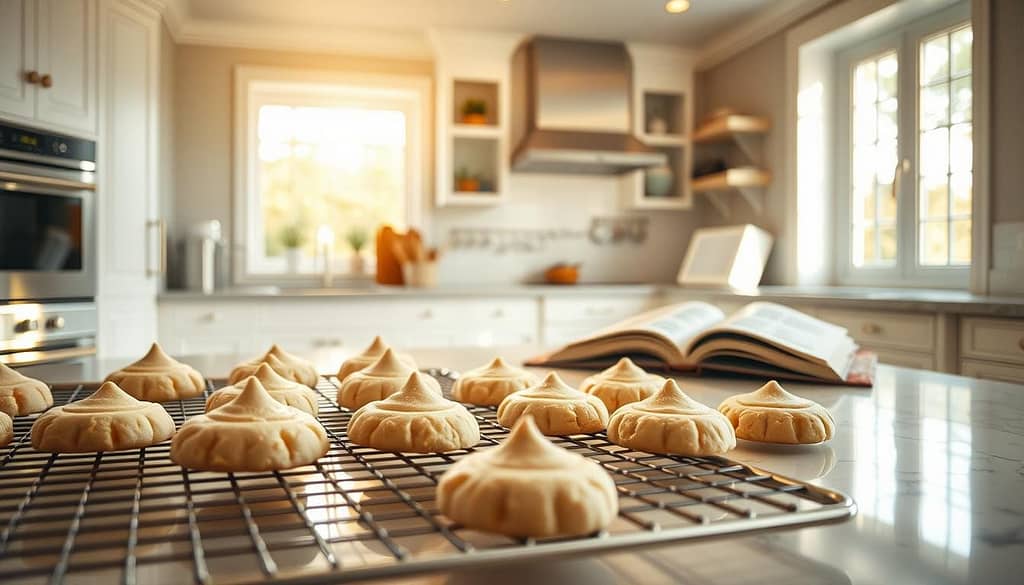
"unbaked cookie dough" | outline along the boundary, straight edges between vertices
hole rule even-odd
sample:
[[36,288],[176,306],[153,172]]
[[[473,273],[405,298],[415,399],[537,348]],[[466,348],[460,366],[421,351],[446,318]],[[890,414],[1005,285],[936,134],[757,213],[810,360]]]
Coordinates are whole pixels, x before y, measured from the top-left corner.
[[692,399],[682,392],[674,380],[666,381],[659,391],[645,400],[625,405],[614,413],[609,422],[607,434],[609,440],[616,444],[645,452],[696,456],[708,456],[719,455],[735,447],[736,443],[732,425],[721,413]]
[[551,371],[540,384],[510,395],[503,400],[497,410],[497,421],[505,427],[512,427],[518,419],[525,415],[532,415],[538,428],[544,435],[566,435],[598,432],[606,428],[609,415],[604,403],[596,397],[579,391],[569,386],[555,373]]
[[53,408],[38,417],[31,428],[31,444],[35,450],[62,453],[71,453],[126,450],[151,446],[171,438],[175,431],[175,422],[160,404],[138,400],[124,391],[113,382],[106,381],[91,395],[81,400]]
[[53,399],[49,387],[42,381],[27,377],[15,370],[3,364],[0,364],[0,411],[11,416],[20,416],[43,411],[53,405]]
[[616,364],[599,373],[586,378],[580,386],[580,390],[600,398],[611,414],[623,405],[643,400],[656,392],[664,385],[665,378],[647,372],[635,364],[631,359],[623,357]]
[[721,403],[717,409],[728,418],[735,430],[736,436],[742,439],[761,442],[792,444],[814,444],[830,440],[834,436],[835,423],[829,411],[818,403],[799,397],[788,392],[775,381],[770,381],[755,392],[732,396]]
[[13,422],[10,416],[0,410],[0,447],[3,447],[10,443],[13,437]]
[[249,377],[241,394],[229,403],[205,414],[192,417],[183,424],[171,444],[170,458],[178,464],[191,469],[226,472],[283,470],[309,464],[326,454],[329,448],[329,443],[325,430],[313,416],[276,401],[255,377]]
[[414,371],[399,391],[382,400],[372,402],[360,408],[352,415],[347,428],[348,439],[353,443],[370,447],[383,451],[426,453],[436,453],[468,448],[479,442],[480,436],[477,420],[463,405],[443,398],[427,380],[428,376]]
[[497,406],[508,395],[537,384],[538,380],[536,376],[525,370],[508,365],[502,358],[497,357],[486,365],[466,372],[456,380],[452,388],[452,395],[457,401],[484,406]]
[[[284,378],[274,370],[270,364],[265,362],[258,367],[253,377],[257,378],[272,397],[283,404],[291,406],[314,416],[318,415],[318,397],[315,391],[300,383]],[[238,396],[244,388],[245,381],[232,385],[226,386],[217,390],[206,399],[206,412],[226,404]]]
[[[389,347],[380,336],[376,336],[368,347],[362,352],[344,361],[340,367],[337,375],[339,382],[343,382],[348,376],[371,365],[380,358]],[[397,354],[398,358],[415,370],[417,367],[415,360],[410,356],[406,354]]]
[[461,459],[442,475],[436,491],[437,501],[440,511],[454,521],[466,527],[516,537],[582,536],[594,533],[607,527],[616,517],[618,510],[617,490],[610,475],[596,463],[555,445],[543,436],[530,415],[520,418],[505,441],[495,448],[474,453]]
[[[348,376],[338,389],[337,401],[341,406],[354,410],[374,401],[383,399],[399,391],[415,369],[402,361],[392,349],[387,349],[381,357],[371,365]],[[425,383],[441,396],[440,384],[431,376],[424,376]]]
[[[234,385],[255,374],[260,364],[268,361],[274,369],[284,378],[303,384],[312,388],[316,387],[319,376],[313,363],[286,351],[275,343],[267,352],[260,356],[236,365],[229,374],[228,383]],[[272,356],[276,360],[269,360]]]
[[146,355],[138,361],[108,375],[105,381],[113,382],[130,395],[140,400],[164,402],[194,397],[202,394],[205,388],[205,382],[202,375],[189,365],[177,361],[167,355],[157,343],[153,343]]

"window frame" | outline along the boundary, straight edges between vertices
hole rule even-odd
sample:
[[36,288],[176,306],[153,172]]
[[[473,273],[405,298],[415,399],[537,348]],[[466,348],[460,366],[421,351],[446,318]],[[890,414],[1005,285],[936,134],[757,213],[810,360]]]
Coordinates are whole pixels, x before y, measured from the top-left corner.
[[[406,116],[405,225],[423,227],[425,194],[429,184],[429,165],[430,79],[424,76],[375,74],[340,71],[242,66],[235,67],[234,100],[233,204],[233,227],[231,238],[233,245],[232,271],[234,284],[258,284],[285,283],[291,285],[312,285],[320,282],[321,276],[315,273],[266,272],[258,270],[261,261],[248,252],[264,240],[259,198],[257,125],[259,108],[273,98],[273,103],[306,106],[349,106],[399,110]],[[365,280],[373,275],[348,275],[348,255],[336,254],[332,262],[332,271],[340,281]],[[336,234],[335,249],[341,247],[343,234]]]
[[[970,264],[949,266],[931,266],[919,264],[920,233],[920,115],[919,57],[920,43],[925,39],[972,23],[969,3],[962,2],[916,21],[892,29],[870,41],[837,52],[834,65],[836,85],[835,103],[835,148],[834,191],[836,195],[833,217],[835,224],[834,261],[837,284],[845,285],[892,286],[895,282],[904,287],[970,288],[972,264],[978,261],[978,253],[972,236],[972,258]],[[898,115],[898,161],[903,161],[897,179],[898,194],[897,217],[897,256],[895,265],[854,267],[852,259],[851,193],[852,155],[852,73],[859,62],[892,50],[896,51],[899,64],[897,83]],[[975,91],[972,100],[972,126],[973,130],[978,97]],[[972,222],[979,221],[972,212]],[[979,140],[976,132],[971,140]]]

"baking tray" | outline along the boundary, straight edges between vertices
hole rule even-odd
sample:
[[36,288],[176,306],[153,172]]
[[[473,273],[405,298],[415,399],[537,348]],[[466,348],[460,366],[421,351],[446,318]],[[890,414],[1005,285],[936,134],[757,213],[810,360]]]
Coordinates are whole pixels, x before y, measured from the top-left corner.
[[[585,554],[843,521],[856,513],[853,501],[843,494],[716,457],[663,456],[634,451],[610,443],[603,433],[552,438],[557,444],[600,463],[613,477],[619,493],[620,514],[606,531],[584,538],[514,539],[463,528],[438,513],[434,496],[437,480],[452,463],[471,452],[493,447],[509,433],[497,423],[494,408],[469,407],[481,425],[481,443],[473,449],[439,454],[386,453],[348,443],[345,431],[351,413],[334,403],[338,380],[324,377],[319,384],[320,418],[331,440],[331,451],[315,464],[286,471],[257,473],[222,473],[187,471],[169,460],[169,441],[146,449],[90,454],[49,454],[31,449],[29,432],[34,416],[16,418],[14,440],[0,451],[0,583],[337,583]],[[164,404],[178,425],[203,412],[205,396]],[[84,398],[96,385],[54,388],[56,405]],[[452,379],[433,370],[447,391]],[[208,381],[207,394],[220,385]]]

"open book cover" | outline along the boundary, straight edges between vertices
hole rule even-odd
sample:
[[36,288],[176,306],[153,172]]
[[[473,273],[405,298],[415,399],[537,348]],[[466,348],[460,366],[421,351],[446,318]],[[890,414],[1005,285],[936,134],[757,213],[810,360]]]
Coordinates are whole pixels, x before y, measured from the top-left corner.
[[794,380],[861,386],[872,386],[877,359],[874,353],[861,351],[845,329],[784,306],[767,302],[752,302],[728,317],[717,307],[703,302],[687,302],[659,308],[636,316],[606,328],[554,351],[528,360],[526,365],[586,368],[599,368],[609,365],[621,356],[629,356],[644,368],[699,372],[708,370]]

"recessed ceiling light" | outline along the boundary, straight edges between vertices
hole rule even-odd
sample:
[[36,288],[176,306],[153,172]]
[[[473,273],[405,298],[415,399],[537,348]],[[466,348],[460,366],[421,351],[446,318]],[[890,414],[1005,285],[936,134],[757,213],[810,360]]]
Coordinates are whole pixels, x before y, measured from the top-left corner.
[[690,7],[690,0],[669,0],[665,5],[665,10],[670,13],[675,14],[686,12]]

